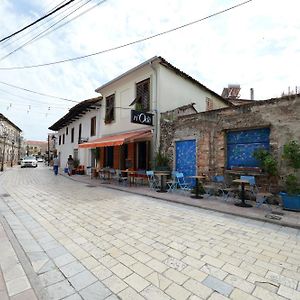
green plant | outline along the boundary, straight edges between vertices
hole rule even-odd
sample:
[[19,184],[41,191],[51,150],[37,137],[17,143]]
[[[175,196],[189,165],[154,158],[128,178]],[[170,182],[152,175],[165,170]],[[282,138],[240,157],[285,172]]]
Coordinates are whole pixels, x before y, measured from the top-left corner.
[[269,176],[276,176],[278,173],[278,165],[277,161],[270,152],[262,148],[255,150],[253,154],[253,157],[259,161],[261,167],[264,172],[268,173]]
[[156,152],[155,161],[155,166],[158,167],[169,167],[169,158],[165,153],[159,152],[157,154]]
[[300,168],[300,144],[296,141],[292,140],[284,145],[283,150],[283,157],[287,162],[288,166],[293,169],[293,173],[287,175],[285,182],[286,186],[286,190],[288,194],[293,195],[295,195],[300,194],[300,190],[299,175],[297,172]]

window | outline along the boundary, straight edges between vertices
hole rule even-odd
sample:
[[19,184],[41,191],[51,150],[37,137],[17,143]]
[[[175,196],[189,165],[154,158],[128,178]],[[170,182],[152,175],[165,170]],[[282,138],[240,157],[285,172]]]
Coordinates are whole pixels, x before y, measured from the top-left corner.
[[72,128],[71,131],[71,143],[74,143],[74,128]]
[[150,109],[150,80],[149,78],[136,84],[136,98],[134,102],[136,106],[135,107],[136,110],[141,111],[149,111]]
[[81,136],[82,126],[83,125],[79,124],[79,128],[78,137],[78,142],[80,145],[81,141]]
[[206,100],[206,111],[214,110],[213,109],[213,100],[212,99],[207,97]]
[[59,145],[61,145],[61,135],[59,135]]
[[68,127],[66,127],[66,135],[68,135]]
[[96,134],[96,117],[92,117],[94,118],[91,118],[91,127],[90,134],[91,136],[95,136]]
[[63,136],[62,143],[65,144],[65,134],[63,134]]
[[115,118],[115,94],[114,94],[107,97],[106,98],[106,104],[105,119],[105,123],[107,124],[113,122]]
[[105,158],[105,166],[108,167],[112,168],[114,163],[114,147],[112,146],[110,146],[105,148],[106,149]]

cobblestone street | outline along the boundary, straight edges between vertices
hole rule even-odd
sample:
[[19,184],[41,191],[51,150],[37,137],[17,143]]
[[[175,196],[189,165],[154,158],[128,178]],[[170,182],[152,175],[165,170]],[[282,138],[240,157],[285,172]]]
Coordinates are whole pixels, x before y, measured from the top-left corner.
[[23,169],[17,168],[6,172],[0,176],[0,247],[1,251],[0,266],[0,300],[35,299],[34,292],[38,299],[66,299],[70,300],[85,299],[129,299],[133,300],[146,299],[153,300],[168,299],[189,300],[204,299],[215,300],[230,299],[237,300],[300,299],[300,231],[294,229],[172,203],[101,187],[94,187],[73,181],[61,176],[55,176],[46,166],[33,169]]

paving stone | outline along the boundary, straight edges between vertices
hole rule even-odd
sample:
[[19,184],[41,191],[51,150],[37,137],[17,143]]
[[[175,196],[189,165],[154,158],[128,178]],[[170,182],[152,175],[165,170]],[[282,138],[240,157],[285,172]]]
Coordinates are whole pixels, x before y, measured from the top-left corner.
[[[37,298],[35,293],[34,293],[33,289],[29,289],[16,295],[11,297],[11,300],[36,300],[39,298]],[[0,298],[2,300],[4,300],[1,297]]]
[[7,268],[4,272],[3,270],[3,274],[5,281],[7,281],[21,277],[24,277],[25,275],[25,273],[20,263],[19,263],[15,265],[10,266],[12,267],[8,269]]
[[187,279],[188,281],[188,277],[182,273],[174,269],[170,268],[164,272],[164,275],[172,281],[178,283],[176,284],[182,285]]
[[99,265],[99,266],[91,270],[91,271],[98,279],[103,280],[111,276],[113,273],[107,268],[105,266]]
[[150,268],[146,266],[146,265],[139,262],[136,263],[129,267],[134,271],[134,272],[143,277],[145,277],[152,273],[153,271],[154,270]]
[[282,285],[279,288],[278,293],[279,295],[284,297],[288,299],[296,300],[300,300],[300,292]]
[[228,274],[228,273],[222,270],[210,265],[205,265],[199,269],[203,272],[213,276],[221,280],[223,280]]
[[51,271],[44,273],[38,276],[43,286],[47,286],[52,285],[58,282],[65,280],[65,278],[62,273],[57,270],[51,270]]
[[255,287],[255,285],[234,275],[229,274],[223,281],[231,285],[236,288],[238,288],[242,290],[247,293],[251,294]]
[[227,263],[222,267],[222,271],[223,270],[233,275],[235,275],[241,278],[246,279],[249,274],[249,272],[240,268]]
[[168,266],[167,266],[159,261],[155,259],[150,260],[152,261],[147,262],[147,264],[146,265],[159,273],[163,273],[167,268],[168,270]]
[[98,281],[83,289],[79,292],[83,299],[88,300],[99,300],[106,299],[111,293],[111,291],[101,283]]
[[172,257],[167,258],[164,262],[164,264],[178,271],[181,271],[188,265],[186,264],[180,260],[177,259]]
[[188,290],[192,292],[194,294],[200,297],[205,299],[213,293],[213,290],[199,282],[193,279],[190,279],[184,283],[183,286],[184,287]]
[[129,286],[123,281],[115,275],[113,275],[108,278],[102,281],[113,293],[117,294]]
[[49,286],[45,289],[48,294],[50,298],[50,299],[55,300],[61,299],[71,295],[75,293],[75,291],[74,289],[67,280],[65,280]]
[[171,298],[161,290],[155,286],[151,285],[150,285],[141,292],[141,294],[145,299],[150,300],[170,300]]
[[61,272],[68,278],[73,276],[85,270],[84,266],[80,263],[77,261],[75,261],[71,263],[60,267]]
[[6,291],[2,290],[0,290],[0,299],[3,300],[10,300],[8,295]]
[[191,292],[180,286],[175,283],[173,283],[166,289],[165,293],[169,295],[172,299],[179,300],[183,300],[188,299],[188,298],[191,294]]
[[97,278],[90,272],[86,270],[84,271],[79,273],[67,279],[69,280],[69,281],[76,290],[79,291],[84,288],[88,286],[97,281]]
[[290,288],[295,289],[297,288],[297,284],[298,284],[297,280],[290,278],[288,278],[282,275],[269,271],[266,275],[265,277],[273,282],[284,285]]
[[282,297],[265,289],[258,286],[257,286],[254,291],[252,295],[260,299],[265,300],[284,300],[286,299]]
[[140,276],[134,273],[126,278],[125,279],[124,281],[129,285],[135,289],[135,290],[139,292],[141,291],[150,284],[147,280],[144,279]]
[[131,299],[140,300],[144,300],[145,298],[143,297],[137,292],[132,288],[131,287],[127,287],[127,288],[118,294],[118,297],[123,300],[133,300]]
[[207,276],[202,282],[203,284],[212,289],[225,296],[229,296],[233,289],[234,288],[230,285],[212,276]]
[[77,292],[76,294],[72,294],[72,295],[65,298],[62,300],[82,300],[82,298]]
[[238,289],[234,289],[230,296],[230,299],[235,300],[257,300],[260,299],[243,291]]
[[26,276],[22,276],[24,277],[19,277],[6,282],[7,292],[8,290],[8,295],[11,296],[18,294],[26,290],[31,288],[31,286]]
[[65,254],[58,256],[57,257],[53,259],[54,263],[59,267],[63,266],[72,262],[76,260],[75,257],[68,253],[66,254]]
[[152,272],[148,277],[145,278],[154,285],[162,290],[164,290],[173,282],[162,275],[156,272]]

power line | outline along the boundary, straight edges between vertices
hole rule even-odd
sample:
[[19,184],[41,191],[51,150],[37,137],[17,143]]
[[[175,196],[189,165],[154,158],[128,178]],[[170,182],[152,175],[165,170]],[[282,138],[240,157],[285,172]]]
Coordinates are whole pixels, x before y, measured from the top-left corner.
[[62,27],[86,13],[97,6],[103,3],[108,0],[103,0],[101,1],[97,4],[81,13],[76,16],[68,21],[55,28],[50,31],[49,30],[56,25],[69,16],[74,13],[81,8],[86,5],[93,0],[89,0],[85,2],[85,3],[78,7],[67,15],[62,18],[43,31],[39,33],[35,36],[14,50],[2,57],[0,60],[1,61],[8,57],[19,50],[32,43],[40,39],[54,31]]
[[185,24],[165,31],[146,37],[121,45],[117,46],[90,54],[62,60],[58,61],[41,64],[15,67],[4,67],[0,68],[0,70],[15,70],[35,68],[40,67],[54,65],[63,63],[82,59],[90,57],[109,52],[113,51],[133,45],[142,42],[161,36],[181,29],[195,24],[204,21],[208,19],[224,13],[244,5],[253,1],[254,0],[248,0],[236,5],[235,5],[223,10],[217,12],[205,17]]
[[13,33],[8,36],[5,37],[0,40],[0,43],[12,37],[32,26],[46,18],[51,15],[58,11],[64,7],[68,5],[75,0],[69,0],[68,2],[60,6],[49,13],[40,18],[28,25],[17,31]]
[[4,82],[0,81],[0,83],[14,88],[22,90],[36,94],[47,97],[54,98],[66,101],[77,103],[79,103],[78,101],[72,100],[65,98],[54,96],[47,94],[39,92],[34,91],[21,87]]
[[[73,5],[64,8],[66,9],[62,10],[57,14],[46,20],[46,22],[42,22],[38,25],[33,28],[29,31],[26,32],[22,35],[17,38],[4,41],[2,45],[2,48],[6,48],[20,40],[29,35],[41,27],[45,26],[48,22],[49,23],[56,18],[65,12],[70,9],[78,3],[73,3]],[[54,9],[59,5],[66,1],[66,0],[61,2],[49,11],[50,12]],[[83,1],[84,0],[79,0],[79,2]]]

